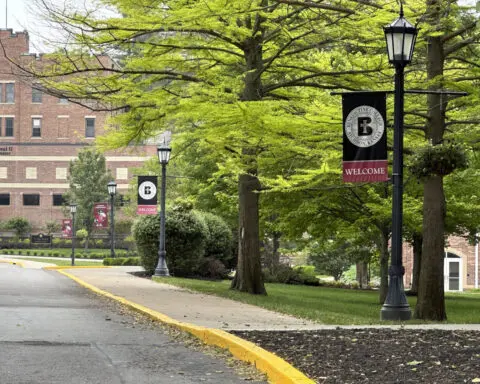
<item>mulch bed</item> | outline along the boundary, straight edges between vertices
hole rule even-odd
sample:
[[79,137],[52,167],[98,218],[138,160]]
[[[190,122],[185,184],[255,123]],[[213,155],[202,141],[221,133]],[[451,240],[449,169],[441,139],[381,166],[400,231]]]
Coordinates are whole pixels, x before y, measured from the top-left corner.
[[437,384],[480,383],[480,332],[470,331],[418,330],[407,329],[336,329],[332,330],[298,331],[237,331],[231,332],[240,337],[249,340],[284,359],[316,382],[321,384],[328,383],[344,384],[353,383],[408,383]]

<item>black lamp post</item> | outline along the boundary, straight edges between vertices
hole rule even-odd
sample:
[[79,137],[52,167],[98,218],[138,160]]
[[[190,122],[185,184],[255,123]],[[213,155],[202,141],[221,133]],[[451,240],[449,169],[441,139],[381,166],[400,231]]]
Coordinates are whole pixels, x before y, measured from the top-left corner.
[[75,216],[77,208],[77,204],[72,203],[71,205],[70,203],[70,212],[72,216],[72,236],[71,240],[72,246],[71,261],[71,265],[74,266],[75,264],[75,240],[76,236],[75,221]]
[[411,62],[417,33],[417,29],[403,17],[403,5],[400,11],[400,17],[384,29],[389,60],[395,67],[394,139],[393,150],[393,173],[392,177],[393,183],[392,226],[391,263],[389,270],[389,283],[387,296],[381,311],[381,320],[409,320],[411,316],[411,311],[404,292],[403,277],[405,270],[402,264],[402,235],[403,213],[403,129],[404,107],[404,67]]
[[154,275],[157,276],[169,276],[168,268],[166,262],[165,239],[165,205],[166,183],[166,167],[169,161],[171,152],[171,148],[167,144],[163,143],[157,147],[157,150],[159,161],[162,167],[161,191],[160,224],[159,244],[158,259],[158,263]]
[[114,248],[115,244],[114,223],[114,199],[115,197],[117,184],[113,181],[110,181],[107,186],[109,195],[110,195],[110,206],[111,210],[110,219],[110,256],[111,258],[115,258],[115,252]]

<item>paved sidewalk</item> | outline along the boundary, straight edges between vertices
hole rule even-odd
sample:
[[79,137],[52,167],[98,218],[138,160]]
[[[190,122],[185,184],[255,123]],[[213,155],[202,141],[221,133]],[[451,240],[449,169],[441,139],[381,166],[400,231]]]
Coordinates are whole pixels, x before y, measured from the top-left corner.
[[175,320],[205,327],[227,330],[296,330],[319,329],[354,328],[385,328],[467,330],[480,330],[480,324],[416,324],[394,325],[362,325],[342,326],[322,324],[281,314],[255,306],[218,297],[194,292],[170,285],[157,283],[147,279],[134,276],[128,272],[142,271],[142,267],[115,267],[103,269],[66,269],[67,272],[98,288],[161,313]]
[[175,320],[205,327],[227,330],[248,330],[253,329],[260,330],[269,329],[273,330],[302,329],[318,329],[322,325],[269,311],[252,305],[245,304],[222,298],[193,292],[180,288],[165,284],[156,283],[148,279],[137,277],[129,273],[144,270],[137,267],[115,267],[103,269],[68,269],[65,271],[100,289],[110,293],[159,312]]

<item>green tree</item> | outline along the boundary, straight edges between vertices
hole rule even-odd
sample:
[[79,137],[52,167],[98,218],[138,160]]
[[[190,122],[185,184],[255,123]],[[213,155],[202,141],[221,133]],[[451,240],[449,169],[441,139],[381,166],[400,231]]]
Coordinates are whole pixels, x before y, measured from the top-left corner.
[[29,221],[26,219],[22,217],[14,217],[10,219],[5,223],[5,228],[11,230],[15,231],[15,237],[18,239],[27,235],[31,229],[31,225]]
[[49,236],[56,232],[60,231],[61,229],[61,224],[56,221],[49,221],[45,223],[45,230],[47,234]]
[[[345,31],[359,30],[357,12],[379,9],[377,5],[364,2],[326,4],[268,0],[226,2],[219,0],[200,2],[171,1],[167,4],[147,2],[135,3],[125,0],[102,1],[117,10],[123,17],[92,17],[93,13],[71,12],[46,8],[51,18],[63,26],[78,49],[49,56],[54,65],[35,75],[51,93],[64,95],[77,102],[86,99],[98,100],[97,109],[127,110],[115,119],[122,129],[115,131],[102,143],[111,146],[123,146],[134,140],[140,140],[157,135],[159,126],[175,125],[175,130],[183,132],[187,138],[174,145],[177,151],[186,141],[204,141],[215,156],[223,158],[218,170],[237,180],[238,222],[238,266],[232,288],[257,294],[266,294],[261,275],[259,240],[259,192],[264,188],[261,179],[279,156],[310,158],[312,148],[321,159],[325,154],[325,146],[335,138],[327,139],[323,148],[314,148],[316,125],[305,118],[304,102],[316,99],[319,90],[338,88],[351,88],[349,77],[358,74],[357,87],[366,81],[361,75],[378,73],[378,59],[362,63],[357,51],[346,60],[344,54],[331,54],[329,45],[337,41],[342,32],[338,26],[345,24]],[[120,67],[107,65],[102,58],[92,59],[91,52],[125,52]],[[291,145],[294,136],[303,144],[300,149]],[[70,74],[76,74],[73,81],[60,81]],[[356,70],[350,60],[359,66]]]
[[65,195],[65,199],[70,203],[76,202],[77,207],[76,221],[80,227],[84,228],[88,234],[85,244],[86,249],[88,247],[89,239],[94,229],[94,221],[93,208],[95,203],[106,201],[108,197],[107,184],[113,178],[110,172],[106,167],[106,161],[104,155],[91,148],[85,148],[78,153],[78,158],[70,162],[68,178],[69,186],[69,190]]
[[[424,44],[421,49],[428,47],[424,53],[425,57],[426,81],[428,88],[433,91],[440,91],[446,88],[471,91],[471,97],[455,100],[451,100],[440,92],[428,95],[424,129],[425,137],[437,154],[432,163],[436,166],[427,168],[427,173],[423,179],[424,186],[423,221],[423,246],[417,304],[415,310],[415,318],[429,320],[445,320],[447,316],[445,310],[443,269],[447,208],[444,187],[444,178],[456,169],[455,164],[450,162],[449,150],[447,140],[452,136],[452,127],[456,137],[463,130],[469,130],[478,133],[478,120],[476,113],[478,102],[478,89],[472,83],[472,79],[478,79],[478,62],[479,56],[478,43],[480,36],[477,26],[478,16],[456,2],[437,0],[426,0],[425,5],[423,36]],[[448,165],[445,167],[438,167],[438,165]]]

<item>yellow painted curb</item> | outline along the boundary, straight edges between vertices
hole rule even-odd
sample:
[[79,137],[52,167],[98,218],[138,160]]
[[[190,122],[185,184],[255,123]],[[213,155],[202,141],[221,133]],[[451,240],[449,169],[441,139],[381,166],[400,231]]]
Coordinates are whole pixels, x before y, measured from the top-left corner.
[[46,267],[43,269],[55,269],[60,273],[70,278],[79,284],[98,294],[108,297],[147,315],[153,319],[185,331],[197,337],[207,344],[214,345],[229,350],[236,358],[253,364],[257,369],[266,374],[270,382],[276,384],[315,384],[315,382],[307,377],[301,372],[274,354],[267,351],[251,342],[247,341],[222,330],[193,325],[175,320],[161,313],[108,292],[100,289],[62,270],[67,268],[60,268]]
[[24,268],[24,266],[22,262],[6,260],[0,260],[0,263],[8,263],[14,265],[16,265],[22,268]]
[[50,270],[54,270],[73,269],[80,269],[99,268],[111,268],[111,266],[106,266],[101,265],[97,266],[50,266],[44,267],[41,269]]

